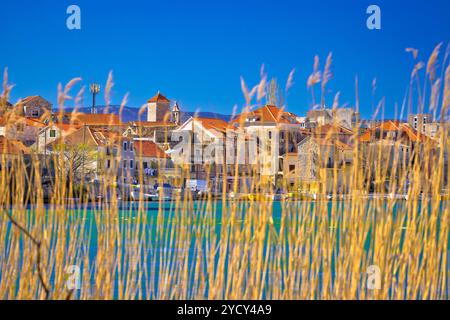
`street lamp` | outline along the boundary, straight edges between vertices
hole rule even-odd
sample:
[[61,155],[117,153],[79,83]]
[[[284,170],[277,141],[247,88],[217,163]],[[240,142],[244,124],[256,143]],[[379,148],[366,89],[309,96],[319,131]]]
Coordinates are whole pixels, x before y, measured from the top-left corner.
[[90,91],[92,95],[92,106],[91,113],[95,114],[96,113],[95,100],[96,95],[100,92],[100,85],[95,83],[94,83],[90,85]]

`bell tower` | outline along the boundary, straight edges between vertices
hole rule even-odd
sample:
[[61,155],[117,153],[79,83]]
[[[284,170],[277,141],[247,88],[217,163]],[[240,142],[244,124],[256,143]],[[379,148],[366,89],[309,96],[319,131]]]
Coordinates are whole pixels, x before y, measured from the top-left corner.
[[175,103],[172,110],[172,120],[176,125],[180,125],[181,121],[180,114],[180,109],[176,101]]
[[171,114],[169,114],[170,101],[158,91],[155,96],[148,100],[147,107],[147,121],[152,122],[160,122],[169,120],[165,117],[167,117]]

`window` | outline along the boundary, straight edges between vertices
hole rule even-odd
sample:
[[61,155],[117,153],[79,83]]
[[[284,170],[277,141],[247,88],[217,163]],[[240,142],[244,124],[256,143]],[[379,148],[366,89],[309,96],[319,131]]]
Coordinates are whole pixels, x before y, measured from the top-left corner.
[[124,151],[127,151],[128,147],[128,143],[126,141],[123,143],[123,147]]
[[50,138],[55,138],[56,136],[56,130],[50,130],[49,135]]
[[108,159],[107,162],[107,168],[109,169],[111,166],[111,160]]
[[32,110],[31,115],[33,117],[39,117],[39,111],[37,110]]
[[295,165],[291,164],[289,166],[289,172],[295,171]]
[[270,131],[269,130],[268,135],[269,139],[273,138],[272,137],[272,132]]
[[134,163],[133,160],[130,160],[130,169],[134,169],[133,168]]
[[123,163],[123,168],[125,169],[127,166],[127,160],[124,160]]
[[130,149],[129,147],[130,151],[133,151],[133,142],[130,142]]
[[147,162],[143,162],[143,168],[146,169],[148,168],[148,163]]

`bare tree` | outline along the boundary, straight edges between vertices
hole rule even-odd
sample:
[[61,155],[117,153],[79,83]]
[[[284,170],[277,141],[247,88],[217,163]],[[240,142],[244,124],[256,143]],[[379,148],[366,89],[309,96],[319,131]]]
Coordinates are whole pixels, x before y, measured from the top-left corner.
[[54,162],[55,174],[59,174],[61,178],[65,178],[67,183],[77,183],[94,173],[96,165],[96,153],[92,148],[84,144],[65,145],[61,144],[56,147]]

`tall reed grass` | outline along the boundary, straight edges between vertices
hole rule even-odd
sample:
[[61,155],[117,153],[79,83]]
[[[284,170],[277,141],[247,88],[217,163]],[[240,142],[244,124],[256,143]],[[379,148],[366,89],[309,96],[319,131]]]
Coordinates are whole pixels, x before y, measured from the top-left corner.
[[[448,132],[442,124],[439,140],[421,144],[408,162],[394,155],[393,165],[387,166],[382,148],[368,155],[358,141],[356,130],[353,139],[353,162],[343,182],[349,191],[344,201],[306,198],[301,200],[274,202],[261,194],[258,200],[227,201],[228,191],[218,200],[206,192],[200,199],[193,199],[189,192],[170,201],[123,203],[110,191],[115,182],[115,177],[104,176],[102,194],[111,193],[111,198],[92,202],[93,195],[99,192],[90,184],[63,173],[60,166],[53,166],[55,171],[50,183],[50,198],[46,202],[42,171],[43,166],[63,161],[63,154],[53,153],[45,160],[34,151],[13,157],[2,154],[0,179],[0,299],[448,299],[449,206],[448,198],[448,167],[445,163],[449,148]],[[442,122],[448,109],[450,92],[450,72],[448,67],[442,79],[444,86],[441,108]],[[69,266],[78,266],[81,271],[81,289],[71,289],[67,284],[70,277]],[[251,176],[251,190],[269,190],[271,182],[255,174]],[[407,201],[395,197],[371,198],[367,194],[396,194],[400,190],[408,195]],[[371,287],[371,265],[379,269],[380,287]],[[60,92],[58,104],[62,108],[73,83]],[[180,169],[179,184],[190,174],[187,166]],[[10,88],[5,81],[2,104],[8,99]],[[318,81],[318,58],[310,85]],[[339,197],[336,174],[334,178],[334,199]],[[240,193],[234,183],[234,194]]]

